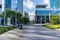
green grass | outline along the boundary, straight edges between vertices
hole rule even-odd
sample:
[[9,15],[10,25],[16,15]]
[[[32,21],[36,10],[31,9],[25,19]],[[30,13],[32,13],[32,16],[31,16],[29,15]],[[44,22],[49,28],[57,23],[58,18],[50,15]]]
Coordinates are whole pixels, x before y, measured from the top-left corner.
[[0,27],[0,34],[2,34],[6,32],[15,28],[15,26],[7,26],[5,27]]
[[57,25],[49,24],[44,25],[48,28],[53,29],[59,29],[60,27],[60,25]]

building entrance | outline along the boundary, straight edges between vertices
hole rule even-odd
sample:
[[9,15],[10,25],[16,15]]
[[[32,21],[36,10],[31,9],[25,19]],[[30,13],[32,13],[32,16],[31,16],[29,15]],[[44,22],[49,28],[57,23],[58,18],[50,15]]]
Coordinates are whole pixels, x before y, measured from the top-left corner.
[[36,24],[37,23],[42,24],[49,23],[49,16],[41,15],[39,16],[37,16]]

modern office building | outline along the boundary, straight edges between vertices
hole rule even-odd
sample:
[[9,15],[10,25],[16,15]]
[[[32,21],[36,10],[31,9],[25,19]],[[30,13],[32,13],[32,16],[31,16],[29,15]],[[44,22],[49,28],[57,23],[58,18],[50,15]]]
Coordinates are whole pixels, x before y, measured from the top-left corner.
[[[46,8],[47,6],[47,4],[43,5],[45,4],[40,5],[36,5],[36,23],[41,23],[42,24],[49,23],[51,21],[49,20],[51,15],[54,14],[59,14],[60,12],[60,8],[59,4],[60,4],[59,0],[50,0],[50,8]],[[56,4],[55,5],[55,3],[56,3]]]
[[11,10],[17,10],[19,12],[23,12],[23,0],[11,0]]
[[2,11],[9,9],[11,9],[11,0],[2,0],[2,4],[1,2],[2,8],[1,7]]
[[0,12],[3,12],[5,10],[6,12],[7,9],[16,10],[20,12],[23,12],[23,0],[0,0],[1,1],[0,6]]
[[60,0],[50,0],[50,6],[51,8],[55,7],[56,8],[60,8]]

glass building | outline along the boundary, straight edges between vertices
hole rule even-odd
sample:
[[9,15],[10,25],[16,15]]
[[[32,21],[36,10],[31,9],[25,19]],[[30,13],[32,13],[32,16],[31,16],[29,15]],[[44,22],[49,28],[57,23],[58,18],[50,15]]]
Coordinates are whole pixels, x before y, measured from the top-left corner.
[[23,12],[23,0],[17,0],[17,9],[19,12]]
[[11,9],[11,0],[5,0],[5,8],[10,9]]
[[8,9],[11,9],[11,0],[2,0],[2,4],[1,2],[2,8],[1,7],[2,11],[1,12]]
[[40,5],[36,5],[36,13],[35,11],[36,15],[36,23],[41,23],[42,24],[49,23],[50,20],[49,20],[52,14],[59,14],[60,12],[60,1],[58,0],[50,0],[50,8],[45,8],[47,7],[47,3],[45,6],[44,4]]
[[48,15],[50,14],[47,14],[52,12],[50,9],[50,11],[47,9],[45,9],[47,5],[37,5],[36,8],[36,23],[39,23],[44,24],[45,23],[49,23],[49,16]]
[[1,1],[0,6],[0,12],[2,12],[7,9],[16,10],[20,12],[23,12],[23,0],[0,0]]
[[11,8],[12,10],[16,10],[20,12],[23,12],[23,0],[11,0]]
[[55,7],[56,8],[60,8],[60,0],[50,0],[50,6],[51,8]]

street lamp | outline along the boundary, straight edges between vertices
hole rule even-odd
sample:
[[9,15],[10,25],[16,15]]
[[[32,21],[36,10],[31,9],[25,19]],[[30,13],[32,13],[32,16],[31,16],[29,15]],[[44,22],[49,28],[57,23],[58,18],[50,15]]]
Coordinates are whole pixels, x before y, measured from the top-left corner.
[[15,19],[15,26],[17,23],[17,8],[16,6],[16,10]]
[[17,6],[17,0],[16,1],[16,6],[15,11],[16,9],[15,18],[15,25],[17,25],[17,8],[18,4]]
[[45,12],[45,25],[47,23],[46,20],[47,20],[46,17],[47,16]]
[[4,4],[4,25],[6,25],[6,8]]

